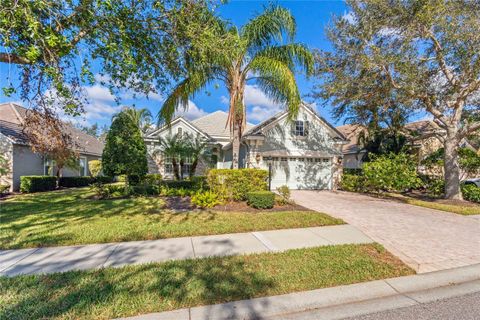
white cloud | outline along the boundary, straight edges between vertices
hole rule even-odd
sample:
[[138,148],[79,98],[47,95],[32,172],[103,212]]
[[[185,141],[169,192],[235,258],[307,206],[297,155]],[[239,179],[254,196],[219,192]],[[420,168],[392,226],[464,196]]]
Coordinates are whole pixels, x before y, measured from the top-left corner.
[[89,99],[99,101],[108,101],[112,102],[115,101],[115,98],[111,93],[107,87],[102,86],[98,84],[94,84],[96,85],[85,87],[84,88],[84,89]]
[[208,113],[204,110],[198,107],[193,101],[189,100],[187,109],[185,110],[181,110],[176,113],[176,116],[182,116],[187,119],[189,120],[193,120],[203,116],[207,114]]
[[220,98],[220,102],[225,105],[229,105],[230,101],[228,97],[222,95]]
[[283,110],[283,108],[279,106],[272,107],[258,106],[254,106],[247,110],[247,121],[257,122],[261,122],[273,116]]
[[276,103],[265,94],[258,86],[254,85],[246,85],[245,87],[245,91],[244,95],[245,103],[248,106],[255,105],[267,107],[277,107],[279,104]]

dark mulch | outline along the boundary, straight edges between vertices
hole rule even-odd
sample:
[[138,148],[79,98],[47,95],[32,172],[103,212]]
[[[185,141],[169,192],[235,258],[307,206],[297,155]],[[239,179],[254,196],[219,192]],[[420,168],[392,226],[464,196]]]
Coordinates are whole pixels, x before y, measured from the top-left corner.
[[165,202],[165,208],[167,209],[183,211],[184,210],[191,210],[195,209],[195,206],[191,204],[190,197],[176,197],[173,196],[169,197],[165,197],[163,198]]
[[311,210],[299,205],[295,204],[290,204],[281,206],[277,205],[270,209],[256,209],[249,206],[247,204],[244,200],[243,202],[230,202],[222,205],[218,205],[211,209],[218,211],[243,212],[264,212],[287,211],[311,211]]

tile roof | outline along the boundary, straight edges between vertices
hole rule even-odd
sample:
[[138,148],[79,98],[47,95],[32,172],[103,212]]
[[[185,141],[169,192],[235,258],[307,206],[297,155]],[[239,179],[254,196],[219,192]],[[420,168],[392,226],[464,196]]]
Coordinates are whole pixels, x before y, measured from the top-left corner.
[[[228,125],[227,126],[228,114],[223,111],[216,111],[199,118],[191,121],[192,124],[207,134],[211,136],[218,137],[223,137],[230,138],[230,129]],[[247,122],[245,132],[246,132],[255,126]]]
[[336,129],[344,135],[349,142],[346,144],[342,146],[342,153],[346,154],[357,153],[360,149],[359,145],[358,144],[358,137],[360,133],[366,129],[364,126],[355,124],[348,124],[336,127]]
[[[0,132],[11,139],[14,143],[23,144],[29,144],[23,132],[22,127],[23,120],[26,116],[29,109],[20,106],[12,103],[0,104]],[[95,155],[102,155],[104,144],[97,139],[97,138],[87,134],[71,125],[65,124],[65,129],[70,135],[77,145],[77,151]]]

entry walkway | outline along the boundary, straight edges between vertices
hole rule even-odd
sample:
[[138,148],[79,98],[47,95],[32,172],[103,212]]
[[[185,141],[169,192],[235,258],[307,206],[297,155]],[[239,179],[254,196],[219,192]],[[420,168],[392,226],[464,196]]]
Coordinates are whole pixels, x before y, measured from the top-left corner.
[[480,263],[480,220],[478,216],[464,216],[407,204],[391,200],[376,198],[360,194],[344,192],[318,191],[294,191],[291,196],[299,205],[339,218],[356,227],[398,257],[405,263],[420,273],[440,270]]
[[0,276],[13,276],[21,274],[32,274],[62,272],[72,270],[82,270],[106,267],[118,267],[127,265],[202,257],[282,251],[290,249],[342,244],[352,244],[369,243],[373,241],[355,227],[348,225],[293,229],[205,236],[176,238],[146,241],[139,241],[119,243],[98,244],[81,246],[55,247],[0,251]]

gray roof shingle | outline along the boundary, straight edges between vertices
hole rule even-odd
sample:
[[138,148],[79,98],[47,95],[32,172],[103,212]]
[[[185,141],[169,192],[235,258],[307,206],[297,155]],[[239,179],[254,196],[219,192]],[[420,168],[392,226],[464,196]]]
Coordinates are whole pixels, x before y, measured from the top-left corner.
[[[230,129],[228,125],[227,126],[228,114],[223,111],[216,111],[206,115],[202,117],[195,120],[191,121],[191,123],[204,132],[211,136],[218,137],[225,137],[230,138]],[[245,132],[249,130],[255,126],[247,122]]]

